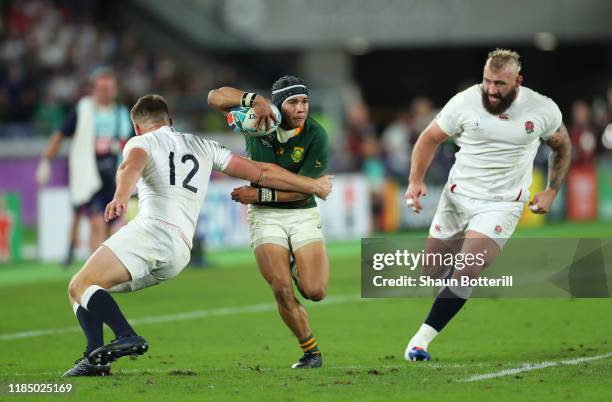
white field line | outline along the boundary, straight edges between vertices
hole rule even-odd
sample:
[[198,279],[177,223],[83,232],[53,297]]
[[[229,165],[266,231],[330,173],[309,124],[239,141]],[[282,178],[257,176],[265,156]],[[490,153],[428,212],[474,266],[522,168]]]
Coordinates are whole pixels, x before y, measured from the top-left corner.
[[[182,321],[193,320],[210,317],[226,316],[238,314],[275,311],[277,307],[276,303],[263,303],[261,304],[233,307],[225,307],[165,315],[150,316],[128,320],[131,324],[136,325],[155,324]],[[70,326],[72,327],[54,328],[28,331],[4,334],[0,334],[0,341],[27,338],[54,335],[73,332],[77,332],[81,330],[79,326]],[[317,303],[309,303],[308,308],[312,308],[316,306],[322,306],[360,301],[373,300],[371,299],[361,299],[359,295],[355,294],[353,295],[347,295],[329,296],[324,301]]]
[[576,365],[582,363],[604,359],[612,357],[612,352],[594,356],[577,358],[573,359],[557,361],[546,361],[534,364],[527,363],[518,368],[509,369],[498,371],[498,372],[475,375],[459,381],[464,382],[472,382],[507,376],[530,371],[538,370],[550,367],[568,365]]

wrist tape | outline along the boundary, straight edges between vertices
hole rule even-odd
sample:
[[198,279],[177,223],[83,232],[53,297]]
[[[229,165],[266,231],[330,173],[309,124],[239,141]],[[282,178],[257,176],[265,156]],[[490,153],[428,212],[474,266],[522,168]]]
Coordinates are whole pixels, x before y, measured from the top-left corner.
[[267,188],[258,188],[258,202],[277,202],[277,193],[275,189]]

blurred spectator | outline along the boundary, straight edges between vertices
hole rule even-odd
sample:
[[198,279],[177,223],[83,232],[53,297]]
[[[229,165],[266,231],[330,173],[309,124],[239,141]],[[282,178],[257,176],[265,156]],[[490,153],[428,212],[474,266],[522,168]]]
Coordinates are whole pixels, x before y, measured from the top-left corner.
[[78,94],[79,84],[77,78],[70,70],[70,66],[67,65],[54,69],[52,77],[48,84],[47,91],[52,98],[56,99],[65,104],[72,104],[76,99]]
[[170,103],[181,105],[175,109],[181,123],[180,129],[186,131],[196,131],[206,127],[224,131],[227,126],[222,119],[205,118],[202,110],[203,102],[202,96],[215,82],[234,86],[242,76],[236,68],[220,62],[210,65],[199,65],[196,70],[176,61],[164,51],[155,53],[147,50],[137,35],[127,29],[113,30],[96,15],[101,2],[79,2],[60,0],[13,0],[2,6],[3,15],[0,19],[0,118],[16,130],[0,129],[0,136],[29,135],[36,133],[48,135],[50,132],[44,122],[49,111],[46,107],[40,110],[45,102],[36,102],[40,99],[53,99],[65,110],[70,109],[85,91],[89,73],[100,65],[112,66],[125,85],[121,98],[129,103],[146,93],[162,93]]
[[23,68],[18,64],[12,64],[8,66],[8,72],[6,76],[1,82],[4,101],[6,109],[5,114],[11,117],[13,121],[27,121],[31,116],[33,112],[35,100],[35,94],[27,77]]
[[128,93],[136,95],[139,94],[145,94],[151,86],[151,72],[149,68],[147,57],[143,54],[140,53],[135,55],[131,58],[131,63],[128,67],[126,72],[124,73],[122,82],[125,82],[125,87]]
[[607,111],[605,123],[605,126],[603,125],[602,135],[601,142],[605,151],[609,153],[612,152],[612,85],[607,92]]
[[[436,110],[434,109],[432,101],[428,97],[419,96],[414,99],[411,103],[410,111],[412,131],[418,135],[425,129],[434,118],[436,114]],[[416,138],[412,139],[416,142]]]
[[[429,183],[436,184],[442,184],[446,182],[449,173],[454,161],[454,157],[457,147],[452,139],[440,145],[439,150],[435,155],[427,174],[427,179]],[[428,98],[420,95],[412,100],[410,110],[410,121],[411,130],[413,134],[411,138],[412,143],[416,142],[417,138],[434,119],[437,113],[432,101]],[[409,173],[409,165],[405,170]]]
[[595,133],[596,129],[592,121],[592,117],[591,108],[589,104],[583,100],[577,100],[573,102],[571,112],[571,124],[569,132],[573,147],[573,165],[589,165],[595,163],[595,156],[598,140]]
[[20,34],[24,34],[30,29],[32,22],[30,14],[33,10],[32,3],[28,3],[24,1],[15,1],[7,7],[6,19],[8,31]]
[[37,128],[38,132],[45,133],[50,133],[59,130],[64,119],[65,113],[63,108],[56,98],[49,92],[47,92],[42,100],[37,104],[34,116],[34,122]]
[[[592,120],[595,127],[598,133],[602,133],[609,122],[608,107],[606,100],[599,97],[594,99],[592,106]],[[600,149],[601,145],[597,147]]]
[[411,138],[413,134],[411,128],[411,120],[409,112],[400,112],[395,119],[382,133],[382,144],[384,151],[387,170],[389,176],[402,185],[407,185],[407,180],[412,149],[412,142]]
[[112,61],[112,57],[116,52],[118,48],[118,42],[116,37],[108,27],[98,27],[97,38],[95,48],[97,52],[97,59],[100,63],[104,64],[108,64]]
[[20,58],[24,55],[26,49],[25,44],[23,37],[20,36],[18,32],[13,29],[9,29],[7,36],[4,40],[0,46],[0,57],[2,61],[8,65],[9,64],[18,62]]
[[[45,123],[41,124],[49,115],[46,101],[36,103],[37,99],[52,99],[65,109],[72,107],[82,94],[87,82],[89,72],[99,65],[113,65],[118,75],[127,83],[123,99],[133,100],[148,92],[163,93],[171,102],[184,94],[185,88],[184,82],[192,82],[188,74],[165,53],[159,56],[143,51],[144,47],[131,32],[114,32],[106,25],[95,21],[89,16],[95,13],[96,2],[70,2],[67,8],[66,3],[41,0],[11,1],[3,8],[4,14],[0,20],[6,23],[5,27],[0,26],[0,71],[0,116],[4,121],[29,123],[36,118],[35,128],[46,134],[50,131]],[[196,75],[190,89],[205,92],[202,88],[219,77],[204,77]],[[236,77],[235,70],[220,70],[214,73],[226,78]],[[222,79],[221,81],[231,84],[230,80]]]
[[74,32],[70,26],[56,26],[53,31],[49,32],[50,36],[47,41],[40,43],[42,45],[38,51],[38,61],[43,67],[50,68],[54,68],[62,66],[68,58],[68,48]]
[[435,116],[435,112],[432,101],[425,97],[420,96],[413,99],[408,112],[400,112],[396,118],[384,131],[382,135],[382,142],[386,158],[386,165],[388,170],[388,174],[399,183],[403,185],[407,185],[407,179],[410,166],[412,147],[418,136],[427,126]]
[[357,171],[361,169],[363,161],[363,142],[365,138],[372,137],[376,137],[375,129],[370,120],[369,109],[363,102],[359,101],[349,106],[347,126],[346,129],[346,154],[340,156],[345,158],[343,166],[351,171]]
[[74,257],[74,252],[78,238],[78,226],[81,216],[88,216],[90,221],[90,251],[96,250],[102,242],[108,238],[121,222],[105,223],[103,216],[106,205],[112,200],[115,190],[115,176],[122,148],[133,133],[128,108],[115,102],[118,93],[116,78],[113,71],[107,68],[98,68],[92,76],[92,87],[91,96],[82,97],[59,131],[54,133],[39,165],[36,175],[37,183],[43,187],[49,181],[51,173],[50,162],[56,155],[64,138],[68,137],[72,138],[69,156],[69,186],[75,217],[71,231],[71,242],[64,265],[70,265]]
[[362,156],[362,172],[368,183],[370,194],[372,210],[373,227],[377,230],[382,230],[382,218],[383,196],[385,180],[385,168],[382,156],[382,147],[375,135],[367,135],[362,139],[361,144],[362,148],[361,152]]
[[602,144],[604,151],[610,153],[612,150],[612,122],[606,126],[602,134]]

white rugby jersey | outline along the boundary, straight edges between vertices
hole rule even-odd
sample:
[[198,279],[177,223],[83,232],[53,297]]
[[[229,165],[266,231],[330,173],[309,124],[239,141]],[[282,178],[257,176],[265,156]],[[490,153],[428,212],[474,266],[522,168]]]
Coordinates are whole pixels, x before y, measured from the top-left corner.
[[196,224],[206,193],[212,170],[224,171],[232,156],[231,152],[219,143],[190,134],[180,133],[167,125],[156,130],[130,139],[123,150],[124,159],[132,148],[141,148],[148,154],[148,161],[137,184],[139,203],[138,217],[144,217],[156,219],[177,227],[185,241],[191,246]]
[[477,199],[515,201],[525,201],[529,199],[529,189],[532,178],[533,162],[541,140],[547,140],[558,130],[562,122],[562,115],[554,101],[526,87],[521,86],[517,97],[508,109],[500,115],[492,115],[482,106],[481,86],[477,84],[454,96],[444,107],[436,118],[437,125],[448,135],[455,137],[456,143],[462,148],[455,154],[456,160],[449,175],[447,186],[450,191]]

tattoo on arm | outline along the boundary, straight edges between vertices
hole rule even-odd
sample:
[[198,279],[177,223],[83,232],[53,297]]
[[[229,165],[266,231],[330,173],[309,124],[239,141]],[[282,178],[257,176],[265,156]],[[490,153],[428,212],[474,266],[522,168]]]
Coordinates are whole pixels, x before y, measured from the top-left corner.
[[548,187],[558,191],[560,188],[568,172],[571,160],[571,144],[567,130],[563,123],[562,123],[558,130],[545,142],[551,147],[552,151],[549,156],[548,175]]

